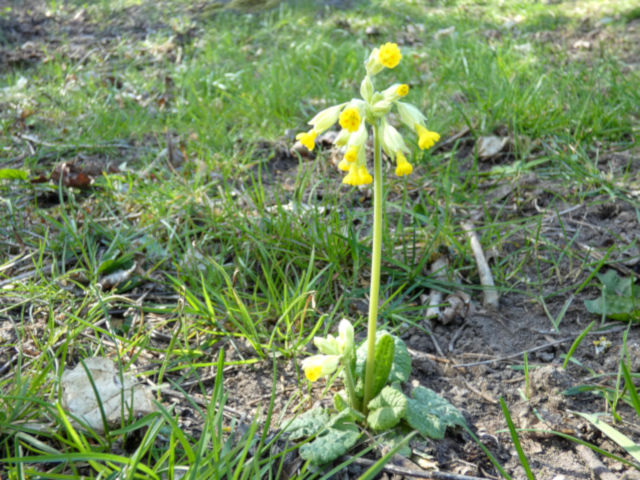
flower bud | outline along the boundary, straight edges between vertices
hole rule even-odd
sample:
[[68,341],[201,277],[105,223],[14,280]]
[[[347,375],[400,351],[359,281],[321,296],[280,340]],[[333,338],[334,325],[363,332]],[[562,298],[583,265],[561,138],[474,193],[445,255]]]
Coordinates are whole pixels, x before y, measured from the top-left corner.
[[318,350],[322,353],[328,355],[340,355],[340,348],[338,340],[333,335],[329,335],[325,338],[321,337],[314,337],[314,343]]
[[375,75],[385,68],[379,60],[380,49],[375,48],[371,53],[368,59],[365,63],[365,67],[368,75],[372,76]]
[[367,102],[369,102],[374,92],[374,87],[369,75],[366,75],[363,80],[360,87],[360,93],[363,99]]
[[341,129],[334,142],[335,146],[345,146],[347,143],[352,133],[345,129]]
[[340,346],[342,353],[350,353],[354,348],[354,329],[350,322],[346,319],[342,319],[339,325],[339,340]]
[[391,158],[395,157],[397,152],[403,152],[408,150],[401,134],[391,125],[385,120],[382,121],[382,131],[381,140],[382,146],[386,154]]
[[424,125],[426,119],[424,115],[417,108],[411,104],[403,102],[395,102],[401,121],[410,128],[414,129],[416,124]]
[[314,127],[314,129],[317,133],[321,133],[325,131],[335,124],[338,119],[341,110],[344,104],[333,106],[321,111],[312,118],[308,123]]

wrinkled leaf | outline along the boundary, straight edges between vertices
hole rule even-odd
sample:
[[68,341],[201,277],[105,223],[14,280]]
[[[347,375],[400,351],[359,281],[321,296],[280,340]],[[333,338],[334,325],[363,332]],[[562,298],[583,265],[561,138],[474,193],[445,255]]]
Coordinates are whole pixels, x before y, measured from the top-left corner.
[[610,270],[603,274],[599,274],[598,277],[602,283],[603,292],[601,296],[593,300],[585,300],[585,306],[589,312],[600,315],[604,315],[615,320],[627,321],[629,320],[636,321],[640,320],[640,292],[632,277],[621,277],[614,270]]
[[403,340],[397,336],[393,336],[394,340],[394,356],[391,370],[388,376],[388,383],[400,382],[400,383],[408,381],[411,371],[411,357]]
[[121,375],[113,361],[107,358],[99,357],[85,359],[72,370],[65,371],[61,378],[62,396],[61,403],[63,408],[73,415],[83,420],[91,428],[99,433],[103,433],[105,424],[110,425],[121,423],[123,413],[129,419],[155,411],[153,396],[148,388],[137,383],[131,375],[125,374]]
[[303,459],[308,460],[317,465],[328,463],[345,454],[350,448],[354,446],[360,436],[360,431],[354,423],[345,419],[335,423],[311,442],[303,445],[299,449],[300,455]]
[[376,396],[383,388],[386,385],[392,365],[394,356],[394,341],[392,336],[385,332],[376,340],[375,357],[375,367],[373,381],[373,387],[372,396]]
[[292,420],[292,421],[285,429],[291,439],[296,440],[312,436],[319,432],[327,426],[330,420],[330,416],[326,410],[321,408],[313,408]]
[[[392,335],[394,343],[393,361],[386,382],[388,384],[407,381],[411,372],[411,358],[404,342],[399,338]],[[356,388],[359,395],[362,395],[362,383],[360,379],[364,377],[364,366],[366,362],[367,350],[367,341],[359,346],[356,352],[356,376],[358,379]],[[377,334],[376,346],[382,335],[390,335],[386,332],[382,331]],[[378,364],[376,359],[376,371],[378,368]]]
[[445,431],[448,426],[463,425],[465,424],[464,418],[458,410],[446,400],[438,395],[433,390],[420,386],[414,389],[412,393],[412,398],[408,400],[405,418],[410,426],[421,433],[423,436],[436,439],[440,439],[444,437]]
[[380,394],[370,401],[368,407],[370,411],[367,420],[370,427],[377,431],[387,430],[397,425],[403,418],[407,409],[407,398],[402,392],[394,388],[387,386],[380,393]]
[[28,176],[28,172],[24,170],[14,169],[10,169],[6,168],[4,169],[0,169],[0,180],[4,179],[15,180],[27,180]]

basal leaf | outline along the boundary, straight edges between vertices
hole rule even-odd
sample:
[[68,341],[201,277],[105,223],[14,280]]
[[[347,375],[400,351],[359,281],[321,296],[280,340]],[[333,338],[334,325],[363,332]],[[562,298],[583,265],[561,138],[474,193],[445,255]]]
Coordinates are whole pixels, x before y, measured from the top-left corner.
[[324,464],[332,461],[344,454],[355,444],[360,436],[360,431],[354,423],[346,421],[342,421],[336,423],[318,436],[312,442],[302,445],[299,450],[300,455],[303,459],[308,460],[317,465]]
[[[411,372],[411,358],[403,341],[399,338],[395,336],[391,336],[394,341],[394,346],[393,359],[389,373],[384,383],[389,384],[397,382],[404,382],[408,380]],[[366,362],[367,350],[367,341],[359,346],[356,352],[356,378],[361,379],[364,375],[364,366]],[[381,337],[389,334],[384,331],[380,331],[377,336],[376,345],[377,349]],[[359,395],[362,396],[362,384],[356,386]],[[378,369],[378,362],[376,359],[376,372]]]
[[438,439],[443,438],[445,431],[448,426],[463,425],[465,424],[464,418],[458,410],[446,400],[438,395],[434,391],[424,387],[420,386],[414,389],[412,393],[412,399],[408,399],[407,408],[405,418],[410,426],[420,432],[423,436]]
[[393,362],[395,345],[393,337],[389,334],[385,332],[376,340],[375,359],[375,366],[373,382],[373,389],[372,396],[376,396],[383,388],[386,385]]
[[367,421],[371,428],[378,431],[387,430],[397,425],[405,415],[407,408],[407,398],[402,392],[388,386],[383,388],[379,395],[370,401],[368,406],[369,410]]
[[636,321],[640,320],[640,292],[638,288],[634,283],[634,279],[630,277],[621,277],[614,270],[610,270],[603,274],[597,276],[602,283],[603,292],[598,298],[591,300],[585,300],[585,306],[589,312],[600,315],[604,315],[615,320],[627,321],[629,320]]
[[321,408],[314,408],[293,419],[292,421],[285,429],[291,439],[296,440],[312,436],[319,432],[327,426],[330,420],[330,416],[326,410]]
[[388,378],[388,383],[400,382],[400,383],[408,381],[411,371],[411,357],[403,340],[397,336],[393,336],[394,342],[394,356],[392,366]]

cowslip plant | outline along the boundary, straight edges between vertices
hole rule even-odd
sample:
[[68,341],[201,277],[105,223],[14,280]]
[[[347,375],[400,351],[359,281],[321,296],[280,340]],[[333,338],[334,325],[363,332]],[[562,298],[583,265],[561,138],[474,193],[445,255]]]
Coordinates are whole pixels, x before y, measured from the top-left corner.
[[[300,447],[301,456],[315,463],[326,463],[343,454],[356,443],[359,437],[358,422],[376,432],[391,431],[390,439],[408,430],[416,430],[426,437],[443,438],[447,426],[464,425],[464,418],[454,407],[431,390],[420,386],[415,388],[409,398],[402,390],[401,384],[410,378],[411,360],[403,340],[386,332],[377,330],[382,237],[383,185],[382,151],[395,162],[395,175],[402,176],[412,174],[413,166],[406,158],[410,152],[401,133],[391,123],[388,115],[394,107],[400,121],[416,133],[418,148],[425,150],[433,146],[440,138],[438,134],[427,129],[424,115],[414,106],[401,100],[409,94],[409,85],[396,83],[381,91],[375,91],[373,80],[382,70],[395,68],[403,57],[396,43],[387,43],[373,50],[365,63],[366,74],[360,85],[361,97],[323,110],[310,120],[311,130],[297,134],[297,139],[309,150],[314,150],[316,138],[338,122],[341,129],[334,142],[345,152],[337,168],[347,172],[341,183],[354,186],[373,184],[373,229],[371,277],[366,341],[359,348],[355,347],[353,327],[347,319],[340,322],[338,336],[316,337],[314,342],[320,354],[306,358],[302,364],[307,379],[312,382],[339,371],[344,381],[345,391],[334,395],[334,415],[323,409],[314,409],[295,419],[288,429],[293,439],[315,436],[314,440]],[[371,130],[373,138],[373,176],[367,167],[366,142]]]

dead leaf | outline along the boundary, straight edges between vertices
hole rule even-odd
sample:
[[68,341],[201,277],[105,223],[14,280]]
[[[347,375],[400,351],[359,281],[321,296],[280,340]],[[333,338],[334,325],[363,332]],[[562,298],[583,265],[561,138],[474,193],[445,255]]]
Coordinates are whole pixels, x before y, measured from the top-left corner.
[[112,273],[103,277],[98,283],[104,291],[112,288],[120,284],[125,282],[130,279],[137,266],[135,262],[134,262],[130,269],[123,270],[119,270]]
[[79,158],[66,162],[62,162],[55,166],[50,176],[50,180],[65,187],[73,187],[83,189],[87,189],[94,183],[95,179],[105,173],[117,173],[119,170],[117,166],[99,159],[84,159]]
[[[105,421],[109,425],[120,424],[123,414],[128,418],[135,418],[155,411],[153,396],[148,388],[138,384],[132,376],[127,374],[121,374],[113,361],[103,357],[95,357],[85,359],[73,369],[64,372],[61,379],[62,393],[61,405],[70,414],[83,420],[87,426],[99,433],[104,433]],[[104,412],[104,420],[101,413]]]
[[457,317],[465,318],[469,311],[471,298],[468,294],[462,291],[457,291],[447,297],[445,302],[449,305],[443,309],[441,314],[440,321],[445,325],[449,323]]
[[484,160],[493,158],[502,152],[509,143],[509,137],[488,136],[478,137],[476,144],[478,158]]

